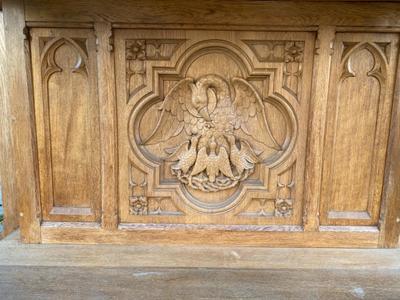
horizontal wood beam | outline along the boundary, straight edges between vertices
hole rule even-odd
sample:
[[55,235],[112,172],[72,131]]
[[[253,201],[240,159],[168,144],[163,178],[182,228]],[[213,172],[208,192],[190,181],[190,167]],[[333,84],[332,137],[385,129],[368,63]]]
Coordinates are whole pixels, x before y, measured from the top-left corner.
[[165,23],[184,24],[213,24],[240,25],[244,23],[248,25],[282,25],[309,26],[323,24],[342,26],[400,26],[400,4],[392,2],[369,2],[359,3],[332,1],[323,2],[309,1],[229,1],[225,0],[219,1],[211,0],[192,2],[188,6],[187,1],[177,0],[170,1],[154,0],[145,1],[126,0],[107,1],[85,0],[52,1],[48,0],[29,0],[25,2],[26,14],[26,21],[45,22],[86,22],[103,21],[123,23],[132,23],[161,24]]
[[272,247],[338,247],[345,248],[349,247],[368,248],[377,248],[378,244],[378,232],[275,232],[245,232],[223,231],[199,230],[195,231],[183,230],[124,230],[110,231],[97,228],[47,226],[44,224],[41,229],[43,243],[70,243],[93,244],[101,243],[112,244],[148,244],[150,240],[152,244],[183,244],[202,245],[249,246]]

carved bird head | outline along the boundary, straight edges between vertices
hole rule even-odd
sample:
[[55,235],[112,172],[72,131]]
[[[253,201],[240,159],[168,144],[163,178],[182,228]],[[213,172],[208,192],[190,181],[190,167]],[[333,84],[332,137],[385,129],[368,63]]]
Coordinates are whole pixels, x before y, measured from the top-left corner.
[[210,115],[208,111],[208,100],[207,89],[203,86],[198,83],[194,84],[191,84],[190,86],[192,93],[192,97],[191,101],[194,108],[197,110],[201,117],[202,117],[207,121],[211,121]]
[[212,136],[209,142],[210,154],[215,154],[216,152],[217,144],[215,140],[214,136]]

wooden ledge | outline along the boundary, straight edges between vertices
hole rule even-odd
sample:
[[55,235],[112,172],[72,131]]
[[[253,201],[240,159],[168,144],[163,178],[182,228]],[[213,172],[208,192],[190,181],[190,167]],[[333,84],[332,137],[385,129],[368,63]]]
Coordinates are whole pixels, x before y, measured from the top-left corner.
[[369,270],[386,269],[391,270],[400,269],[400,249],[303,249],[295,248],[289,249],[285,248],[233,247],[165,245],[82,245],[40,244],[22,244],[18,238],[18,232],[0,241],[0,266],[58,266],[81,267],[140,267],[213,268],[267,269],[358,269]]

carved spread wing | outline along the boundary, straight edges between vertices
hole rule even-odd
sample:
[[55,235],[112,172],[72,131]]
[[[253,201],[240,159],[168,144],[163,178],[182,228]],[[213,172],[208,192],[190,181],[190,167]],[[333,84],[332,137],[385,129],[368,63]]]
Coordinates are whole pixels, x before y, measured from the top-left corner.
[[238,119],[236,129],[241,128],[245,134],[249,135],[257,141],[262,143],[271,148],[277,150],[281,150],[281,146],[276,141],[271,132],[266,116],[262,102],[255,89],[246,81],[240,78],[233,78],[232,83],[235,89],[236,95],[233,105]]
[[241,143],[241,153],[247,161],[253,164],[257,163],[259,160],[259,159],[257,155],[252,148],[248,142],[244,140],[242,140]]
[[189,152],[189,141],[185,141],[185,142],[178,146],[172,154],[165,158],[166,161],[176,161],[182,159],[184,155],[188,150]]
[[219,155],[218,156],[218,160],[217,164],[220,171],[226,176],[232,178],[234,177],[232,170],[230,166],[228,153],[226,151],[224,147],[220,147]]
[[191,173],[192,176],[194,176],[200,173],[206,169],[208,164],[208,156],[206,151],[206,147],[204,147],[200,149],[198,153],[196,162]]
[[142,144],[156,144],[167,140],[181,133],[182,130],[194,119],[192,115],[193,109],[191,102],[191,85],[193,85],[193,78],[185,78],[177,83],[169,92],[166,96],[161,107],[162,110],[160,118],[155,128],[149,137],[145,138]]

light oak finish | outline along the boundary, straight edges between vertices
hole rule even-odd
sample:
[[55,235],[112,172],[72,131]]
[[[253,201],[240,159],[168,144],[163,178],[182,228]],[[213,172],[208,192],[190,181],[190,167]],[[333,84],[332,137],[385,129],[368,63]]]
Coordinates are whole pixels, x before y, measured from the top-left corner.
[[324,2],[320,3],[300,1],[294,4],[288,1],[237,1],[233,2],[226,0],[221,1],[209,0],[198,2],[194,2],[189,5],[183,0],[172,0],[167,1],[159,0],[146,1],[146,5],[134,0],[123,1],[123,5],[118,1],[99,2],[95,0],[78,0],[68,1],[68,6],[62,1],[40,0],[28,0],[26,4],[26,20],[30,22],[80,22],[107,21],[115,23],[158,24],[162,23],[179,24],[208,24],[241,25],[277,25],[306,26],[324,24],[340,26],[400,26],[400,9],[398,3],[373,2],[357,3]]
[[115,30],[116,75],[119,124],[119,215],[122,223],[162,223],[248,225],[282,224],[291,225],[301,225],[302,197],[306,135],[306,125],[311,76],[313,35],[309,33],[255,33],[251,32],[152,30]]
[[19,220],[17,203],[14,191],[14,177],[9,175],[13,172],[12,148],[11,125],[12,121],[10,117],[9,108],[9,101],[6,100],[8,96],[7,89],[7,74],[6,69],[7,59],[5,45],[6,47],[4,32],[3,13],[0,11],[0,97],[1,101],[0,105],[0,150],[0,181],[4,213],[3,228],[2,234],[5,236],[7,235],[18,227]]
[[207,227],[176,228],[167,224],[151,227],[147,224],[131,228],[127,227],[120,227],[120,230],[114,232],[100,229],[98,226],[90,226],[86,224],[63,224],[45,223],[42,227],[42,242],[47,243],[71,243],[94,244],[98,243],[115,244],[148,244],[150,240],[154,244],[162,245],[165,244],[189,244],[202,245],[206,244],[223,245],[237,245],[250,246],[273,247],[341,247],[376,248],[379,236],[379,232],[375,229],[371,228],[354,228],[353,232],[348,229],[344,229],[337,231],[328,230],[323,232],[303,232],[300,230],[286,231],[282,228],[276,227],[266,227],[265,230],[239,230],[236,228],[220,228],[219,230]]
[[[16,116],[16,122],[2,122],[2,131],[11,132],[12,142],[6,142],[5,155],[13,158],[2,170],[16,169],[7,186],[14,186],[22,215],[21,234],[27,242],[62,243],[153,243],[238,245],[280,247],[394,247],[398,245],[400,210],[398,150],[399,140],[398,107],[400,102],[398,73],[400,4],[392,2],[354,3],[350,2],[206,1],[191,3],[180,1],[63,1],[29,0],[4,3],[5,13],[8,64],[10,96],[4,105],[6,115]],[[22,183],[21,171],[27,172],[29,181]]]
[[41,190],[42,219],[49,221],[98,221],[100,217],[101,182],[100,159],[100,137],[96,50],[96,43],[93,30],[85,29],[68,30],[64,29],[33,29],[29,32],[31,36],[32,64],[35,105],[36,127],[39,158],[39,166]]
[[332,26],[321,26],[318,31],[318,35],[316,39],[314,67],[313,73],[314,77],[312,86],[311,103],[309,122],[308,147],[307,152],[307,166],[305,174],[305,190],[304,229],[307,231],[314,231],[318,230],[319,224],[319,210],[321,189],[322,171],[321,167],[323,160],[326,114],[326,109],[328,101],[329,76],[333,43],[335,35],[335,28]]
[[[380,240],[380,246],[385,247],[400,247],[400,241],[399,237],[400,233],[400,219],[399,215],[400,209],[400,185],[398,182],[398,178],[400,178],[400,162],[399,158],[400,148],[400,86],[400,72],[397,72],[396,81],[397,83],[394,92],[394,101],[392,109],[391,126],[390,124],[391,131],[389,136],[388,149],[386,160],[386,172],[385,172],[381,214],[380,219],[380,227],[381,231]],[[399,71],[400,65],[400,61],[399,59],[397,68]]]
[[393,104],[394,77],[396,66],[398,38],[398,34],[373,34],[337,33],[333,47],[333,58],[330,79],[330,85],[327,112],[326,129],[320,216],[322,225],[378,225],[387,144],[388,140],[391,108]]
[[117,124],[115,93],[114,58],[113,51],[113,41],[111,23],[95,23],[95,34],[97,38],[97,49],[99,57],[98,62],[98,82],[100,123],[102,160],[101,164],[102,180],[101,184],[102,212],[102,224],[103,228],[112,230],[117,228],[118,224],[118,192],[117,161],[116,122]]
[[3,2],[5,30],[7,65],[7,84],[8,96],[6,100],[9,106],[9,117],[12,121],[11,128],[5,128],[11,132],[12,144],[12,153],[11,157],[13,170],[10,175],[12,183],[14,187],[13,192],[17,201],[19,216],[19,223],[22,240],[26,242],[36,243],[40,241],[40,210],[36,148],[36,140],[34,124],[34,109],[32,93],[32,83],[30,61],[29,44],[24,33],[25,23],[23,1],[5,0]]

